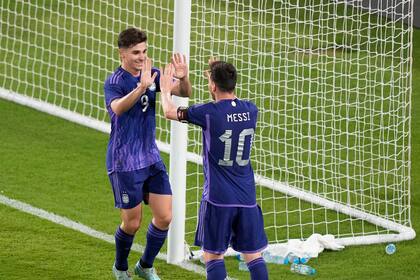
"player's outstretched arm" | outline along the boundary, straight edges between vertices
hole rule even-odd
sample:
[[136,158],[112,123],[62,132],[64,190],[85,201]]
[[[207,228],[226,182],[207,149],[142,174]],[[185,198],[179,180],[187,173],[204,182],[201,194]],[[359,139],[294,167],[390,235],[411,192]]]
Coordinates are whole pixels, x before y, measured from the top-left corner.
[[145,64],[141,78],[140,82],[137,87],[130,92],[130,93],[123,97],[118,99],[114,99],[111,104],[111,108],[116,115],[119,116],[133,107],[133,106],[138,100],[146,91],[146,90],[154,81],[157,75],[156,71],[152,76],[151,74],[152,62],[150,58],[146,58]]
[[174,68],[174,77],[179,80],[179,84],[175,87],[173,89],[171,92],[174,95],[182,97],[190,97],[192,93],[192,87],[188,77],[188,69],[186,57],[187,56],[176,53],[172,56],[171,62]]
[[173,102],[171,96],[171,92],[173,92],[174,88],[179,87],[180,81],[174,80],[175,69],[172,64],[167,64],[161,71],[160,79],[161,99],[162,108],[164,113],[165,118],[172,120],[177,120],[177,108]]

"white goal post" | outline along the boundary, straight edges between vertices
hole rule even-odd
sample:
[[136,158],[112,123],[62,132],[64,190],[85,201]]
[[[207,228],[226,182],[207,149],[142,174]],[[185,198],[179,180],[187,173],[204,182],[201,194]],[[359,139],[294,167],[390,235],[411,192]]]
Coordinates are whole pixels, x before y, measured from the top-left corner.
[[[0,55],[4,58],[0,63],[0,97],[106,132],[109,128],[103,97],[103,81],[120,64],[116,51],[116,39],[119,32],[126,27],[137,26],[148,33],[149,54],[158,68],[168,62],[173,51],[185,52],[189,61],[193,95],[189,103],[209,102],[210,98],[203,74],[211,55],[233,63],[238,69],[239,79],[236,92],[239,97],[253,101],[259,109],[259,118],[251,159],[256,176],[258,202],[262,207],[267,235],[272,246],[293,238],[306,239],[313,233],[332,234],[344,245],[352,245],[407,240],[415,238],[410,214],[412,42],[413,0],[370,1],[348,0],[302,0],[226,1],[210,0],[142,1],[128,0],[119,6],[104,0],[75,3],[64,1],[41,2],[23,1],[3,1],[0,6],[2,32],[0,36]],[[157,143],[162,152],[170,154],[169,172],[174,194],[174,218],[168,242],[168,262],[176,263],[184,259],[184,241],[191,245],[193,241],[202,186],[201,131],[197,128],[163,120],[160,109],[157,103]],[[178,99],[178,104],[186,105],[188,100]]]

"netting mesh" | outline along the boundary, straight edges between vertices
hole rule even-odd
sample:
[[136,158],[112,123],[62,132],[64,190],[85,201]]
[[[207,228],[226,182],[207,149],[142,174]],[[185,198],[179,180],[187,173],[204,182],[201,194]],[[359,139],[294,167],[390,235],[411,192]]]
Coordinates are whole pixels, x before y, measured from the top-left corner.
[[[239,80],[236,92],[239,97],[253,101],[261,110],[251,159],[256,173],[261,177],[296,188],[400,224],[410,226],[410,159],[411,23],[411,0],[364,1],[290,0],[236,1],[192,0],[190,58],[190,78],[193,85],[193,95],[190,104],[210,101],[203,72],[211,55],[233,63],[238,68]],[[173,1],[2,1],[0,5],[1,23],[0,46],[0,87],[46,102],[97,120],[108,121],[103,95],[103,81],[119,64],[116,43],[118,32],[135,25],[148,33],[149,55],[158,67],[168,62],[173,49]],[[312,233],[331,233],[339,237],[387,233],[388,230],[282,193],[260,183],[257,192],[264,214],[267,235],[273,244],[292,238],[306,238]],[[202,165],[188,162],[186,240],[191,243],[195,230],[202,183]],[[169,122],[165,121],[157,104],[157,139],[169,144]],[[201,132],[190,125],[188,151],[197,154],[201,153]]]
[[[259,107],[260,113],[252,159],[256,174],[320,196],[402,224],[409,225],[409,122],[411,29],[404,21],[410,20],[410,1],[389,2],[365,9],[360,1],[300,1],[211,1],[194,1],[192,26],[191,51],[192,65],[199,65],[192,74],[200,80],[195,85],[194,102],[209,100],[206,83],[201,74],[210,56],[215,56],[233,63],[238,68],[240,78],[236,93],[239,97],[251,100]],[[280,242],[292,238],[306,238],[312,233],[331,233],[339,237],[384,233],[388,231],[365,222],[289,196],[263,186],[258,186],[259,202],[263,209],[266,227],[271,242]],[[195,129],[188,148],[196,153],[200,150],[201,134]],[[195,178],[201,172],[198,168],[188,176]],[[190,188],[197,195],[188,197],[199,197],[199,190]],[[190,220],[196,217],[191,213]]]

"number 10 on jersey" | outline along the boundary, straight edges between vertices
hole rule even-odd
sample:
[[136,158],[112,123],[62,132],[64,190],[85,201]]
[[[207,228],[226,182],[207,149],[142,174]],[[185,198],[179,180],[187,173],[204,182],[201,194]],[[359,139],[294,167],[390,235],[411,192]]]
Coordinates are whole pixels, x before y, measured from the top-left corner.
[[[236,155],[236,163],[240,166],[246,166],[249,162],[249,157],[245,159],[243,158],[243,154],[246,136],[250,136],[252,138],[249,142],[249,149],[251,148],[254,132],[254,128],[249,128],[241,131],[238,137],[238,143]],[[218,138],[224,143],[224,155],[223,159],[219,159],[218,164],[222,166],[233,166],[233,160],[231,159],[232,141],[232,130],[225,130],[224,134]]]

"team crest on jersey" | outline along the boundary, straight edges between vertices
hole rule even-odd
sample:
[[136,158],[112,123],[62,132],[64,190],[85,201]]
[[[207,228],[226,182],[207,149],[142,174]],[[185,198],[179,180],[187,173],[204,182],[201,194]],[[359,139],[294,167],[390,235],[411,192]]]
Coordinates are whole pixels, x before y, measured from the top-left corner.
[[151,91],[155,91],[156,89],[156,84],[154,83],[152,83],[149,87],[148,89]]
[[122,199],[123,203],[127,204],[128,202],[129,204],[129,197],[127,193],[123,193],[122,195]]

